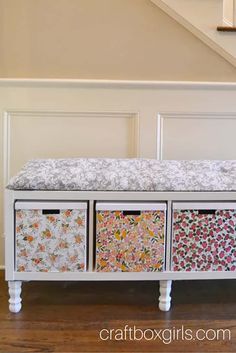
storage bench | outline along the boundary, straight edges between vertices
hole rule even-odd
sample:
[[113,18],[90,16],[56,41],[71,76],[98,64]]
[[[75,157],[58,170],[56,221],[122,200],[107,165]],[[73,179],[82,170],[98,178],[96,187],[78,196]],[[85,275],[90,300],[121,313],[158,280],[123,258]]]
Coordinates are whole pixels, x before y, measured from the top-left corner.
[[169,310],[171,301],[170,294],[172,280],[203,279],[219,279],[236,278],[236,161],[162,161],[143,159],[51,159],[31,161],[14,177],[10,181],[5,193],[5,245],[6,279],[9,285],[9,308],[13,313],[21,310],[21,285],[23,281],[42,280],[155,280],[160,282],[159,308],[165,311]]

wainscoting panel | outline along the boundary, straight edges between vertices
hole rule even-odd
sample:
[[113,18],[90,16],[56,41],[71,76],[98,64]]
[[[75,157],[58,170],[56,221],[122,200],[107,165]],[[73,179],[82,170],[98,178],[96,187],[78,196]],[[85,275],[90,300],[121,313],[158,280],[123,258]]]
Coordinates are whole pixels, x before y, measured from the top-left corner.
[[160,151],[160,159],[236,159],[236,141],[235,137],[236,125],[236,114],[220,113],[213,112],[211,113],[164,113],[158,115],[159,136],[158,145],[158,151]]
[[5,112],[5,124],[8,128],[8,149],[6,163],[6,181],[20,169],[29,159],[38,158],[64,158],[87,157],[130,158],[139,156],[139,141],[138,114],[134,113],[106,112],[44,112],[36,111],[28,112],[18,111],[18,112]]

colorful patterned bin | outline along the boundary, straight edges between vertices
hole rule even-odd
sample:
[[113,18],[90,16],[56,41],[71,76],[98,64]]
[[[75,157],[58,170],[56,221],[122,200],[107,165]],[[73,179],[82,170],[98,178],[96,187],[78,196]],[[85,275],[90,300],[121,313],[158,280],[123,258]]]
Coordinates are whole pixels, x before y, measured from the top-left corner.
[[15,207],[15,223],[16,245],[16,271],[21,272],[49,272],[86,271],[86,245],[87,203],[67,202],[16,202]]
[[172,251],[172,271],[236,271],[236,203],[173,203],[173,228]]
[[162,203],[103,203],[101,202],[96,204],[96,271],[103,272],[139,272],[164,271],[165,244],[166,204]]

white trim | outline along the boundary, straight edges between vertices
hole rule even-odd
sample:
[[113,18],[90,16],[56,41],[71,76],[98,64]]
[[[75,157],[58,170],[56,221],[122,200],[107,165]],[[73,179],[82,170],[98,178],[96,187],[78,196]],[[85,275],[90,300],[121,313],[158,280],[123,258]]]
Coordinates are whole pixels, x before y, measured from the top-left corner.
[[150,211],[162,210],[166,210],[166,204],[164,203],[109,203],[105,202],[101,203],[99,202],[97,203],[96,204],[96,209],[97,211],[104,210],[118,211],[121,210],[121,211],[125,210]]
[[158,113],[162,118],[170,118],[193,119],[232,119],[232,120],[236,119],[236,112],[234,111],[232,112],[224,111],[218,112],[220,111],[214,112],[215,111],[206,112],[198,111],[200,112],[176,111],[163,111]]
[[52,210],[59,209],[71,209],[86,210],[88,206],[87,207],[87,203],[69,202],[63,202],[65,201],[59,202],[55,201],[47,202],[39,202],[41,201],[34,202],[30,202],[24,201],[18,202],[18,200],[15,204],[15,208],[16,210],[20,209],[29,210],[33,209],[37,210],[48,209],[54,209]]
[[7,185],[9,179],[10,167],[10,142],[11,138],[10,134],[11,130],[11,122],[9,114],[5,111],[3,115],[3,180],[4,186]]
[[165,241],[165,250],[166,254],[165,255],[166,260],[165,263],[165,267],[166,271],[170,271],[171,267],[171,251],[172,233],[172,201],[168,201],[167,213],[165,221],[166,234]]
[[89,237],[88,230],[88,215],[86,211],[85,214],[85,221],[84,238],[84,262],[85,266],[84,267],[84,271],[86,272],[88,268],[88,245],[89,247],[88,240],[88,235]]
[[88,266],[88,270],[89,272],[93,271],[94,265],[94,257],[95,237],[95,223],[94,200],[90,200],[89,202],[88,219],[88,228],[87,226],[88,234],[87,238],[88,250],[88,262],[87,260]]
[[179,23],[203,42],[233,65],[234,66],[236,66],[236,58],[227,51],[221,46],[218,44],[206,34],[178,13],[172,8],[165,3],[164,1],[160,0],[150,0],[157,6],[175,20]]
[[119,191],[46,191],[10,190],[5,191],[10,193],[15,200],[45,200],[60,200],[79,201],[87,200],[112,201],[116,200],[121,201],[129,201],[131,202],[135,200],[142,201],[166,202],[169,201],[213,201],[231,201],[236,202],[236,191],[214,192],[213,191],[205,192],[190,192],[186,191],[180,192],[176,191],[168,192],[159,192],[123,191],[125,192]]
[[14,227],[15,223],[14,216],[14,201],[15,203],[14,194],[9,190],[5,190],[4,199],[4,224],[5,246],[5,274],[6,280],[14,280],[14,273],[15,267],[14,269],[15,251],[15,231]]
[[157,115],[157,125],[156,123],[157,129],[157,135],[156,142],[157,140],[156,149],[156,155],[158,160],[162,160],[163,152],[163,121],[164,121],[162,116],[159,112]]
[[151,89],[149,88],[158,89],[162,88],[175,89],[236,89],[236,82],[223,82],[181,81],[173,81],[139,80],[97,80],[69,79],[53,79],[47,78],[43,79],[37,78],[33,79],[25,78],[0,78],[0,86],[10,86],[45,87],[58,87],[62,86],[71,87],[78,86],[76,87],[93,88],[136,88]]
[[95,280],[102,281],[111,280],[115,281],[126,280],[135,280],[133,281],[142,280],[181,280],[214,279],[236,279],[236,271],[208,271],[210,272],[205,271],[199,272],[195,271],[189,272],[175,272],[167,271],[165,272],[99,272],[50,272],[45,273],[41,272],[14,272],[14,280],[31,280],[36,281],[41,280],[48,281],[46,280],[55,281],[59,280],[76,281],[91,281],[89,280],[97,281]]
[[25,117],[45,118],[52,117],[56,118],[61,117],[65,117],[65,118],[69,117],[84,118],[84,117],[89,118],[126,118],[124,119],[131,118],[136,118],[137,112],[138,111],[99,111],[59,111],[55,110],[51,111],[37,110],[7,110],[5,113],[10,116]]
[[173,209],[176,210],[200,210],[204,209],[211,210],[217,209],[215,210],[236,210],[236,203],[222,202],[217,203],[213,202],[209,203],[210,202],[203,202],[199,203],[193,202],[183,202],[185,203],[180,202],[176,203],[174,201],[173,205]]
[[236,0],[233,0],[233,26],[235,26],[236,24]]

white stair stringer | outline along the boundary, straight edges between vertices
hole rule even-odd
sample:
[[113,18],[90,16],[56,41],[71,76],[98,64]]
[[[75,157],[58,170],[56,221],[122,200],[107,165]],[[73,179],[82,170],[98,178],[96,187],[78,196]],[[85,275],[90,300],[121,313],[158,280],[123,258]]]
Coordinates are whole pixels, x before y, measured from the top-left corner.
[[223,57],[229,62],[236,67],[236,33],[228,32],[218,32],[216,27],[223,24],[223,0],[150,0],[166,13],[182,25],[212,49]]

